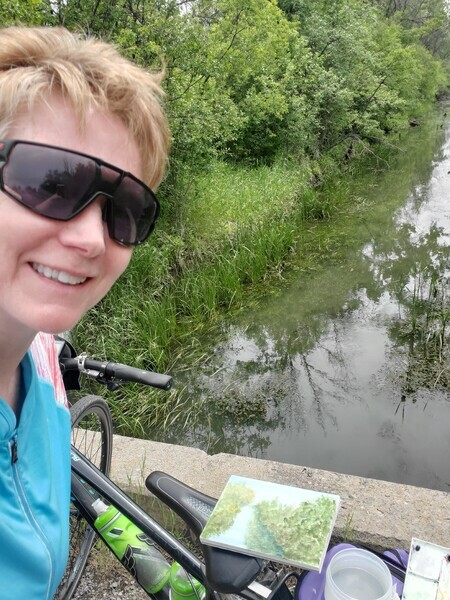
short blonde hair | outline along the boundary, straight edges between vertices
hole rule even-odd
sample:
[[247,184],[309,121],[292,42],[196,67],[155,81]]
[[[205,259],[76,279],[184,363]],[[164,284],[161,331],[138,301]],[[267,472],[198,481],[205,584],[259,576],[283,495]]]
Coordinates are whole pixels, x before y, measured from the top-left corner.
[[86,127],[89,110],[93,106],[108,111],[121,119],[138,145],[141,153],[144,179],[152,189],[156,189],[164,175],[169,149],[169,132],[166,118],[161,104],[163,93],[161,86],[162,74],[151,73],[127,60],[110,44],[76,35],[61,27],[8,27],[0,30],[0,137],[5,137],[19,111],[24,108],[32,111],[35,102],[46,98],[53,92],[58,90],[70,101],[80,120],[80,129]]

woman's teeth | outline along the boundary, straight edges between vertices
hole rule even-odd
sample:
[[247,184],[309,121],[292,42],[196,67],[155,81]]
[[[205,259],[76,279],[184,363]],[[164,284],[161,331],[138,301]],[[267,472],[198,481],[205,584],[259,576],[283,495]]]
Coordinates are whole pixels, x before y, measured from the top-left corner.
[[66,272],[53,269],[47,266],[42,265],[37,263],[33,263],[33,269],[45,277],[59,282],[65,284],[74,285],[78,285],[86,281],[87,277],[77,277],[73,276]]

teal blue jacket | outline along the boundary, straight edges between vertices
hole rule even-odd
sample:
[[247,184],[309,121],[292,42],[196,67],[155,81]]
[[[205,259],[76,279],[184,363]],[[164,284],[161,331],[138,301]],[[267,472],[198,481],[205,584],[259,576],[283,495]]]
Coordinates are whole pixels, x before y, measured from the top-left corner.
[[29,351],[21,363],[25,396],[18,425],[14,411],[0,398],[0,600],[46,600],[52,598],[64,573],[68,552],[68,530],[70,495],[70,413],[61,398],[61,389],[58,402],[54,384],[55,365],[42,365]]

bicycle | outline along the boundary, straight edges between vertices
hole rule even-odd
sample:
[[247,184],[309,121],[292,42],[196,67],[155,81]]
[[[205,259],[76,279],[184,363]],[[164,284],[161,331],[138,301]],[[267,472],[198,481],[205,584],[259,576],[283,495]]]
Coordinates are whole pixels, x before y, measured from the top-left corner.
[[[302,597],[301,585],[308,572],[298,573],[284,565],[201,544],[199,537],[216,503],[215,499],[160,471],[152,472],[145,481],[146,488],[180,517],[193,533],[201,550],[201,558],[188,548],[135,503],[129,496],[108,478],[112,449],[112,420],[107,402],[101,396],[86,396],[71,406],[72,432],[72,470],[71,550],[66,574],[56,596],[58,600],[69,600],[73,596],[83,573],[93,543],[98,536],[120,560],[149,596],[158,600],[219,600],[224,597],[230,600],[241,598],[248,600],[289,600]],[[92,360],[83,355],[75,356],[72,348],[69,354],[60,353],[60,364],[64,379],[70,378],[71,373],[84,373],[115,391],[122,382],[135,382],[166,390],[171,389],[172,381],[169,376],[141,370],[121,364]],[[123,521],[133,529],[134,539],[138,539],[145,549],[142,556],[147,560],[144,574],[139,567],[139,549],[127,547],[125,553],[119,552],[110,537],[108,542],[105,531],[112,535],[113,540]],[[391,558],[372,549],[365,547],[382,559],[398,582],[404,581],[405,565],[398,557]],[[186,585],[178,596],[172,578],[172,571]],[[103,519],[112,510],[112,519]],[[148,560],[152,561],[152,569],[148,568]],[[169,563],[166,556],[174,563]]]
[[[86,396],[71,406],[72,434],[71,468],[72,472],[72,499],[70,531],[70,553],[67,571],[55,597],[59,600],[72,598],[80,581],[95,538],[105,539],[98,531],[98,514],[94,508],[96,501],[115,508],[147,537],[146,542],[159,569],[160,582],[146,582],[144,587],[137,571],[135,557],[125,556],[121,560],[151,598],[159,600],[173,599],[173,589],[168,578],[173,565],[181,567],[183,576],[191,587],[192,597],[197,600],[208,600],[226,595],[239,596],[248,600],[292,600],[292,592],[287,583],[298,574],[283,567],[278,568],[260,559],[199,544],[203,554],[202,559],[163,527],[108,478],[112,449],[112,420],[107,402],[101,396]],[[120,364],[93,360],[84,355],[74,356],[73,348],[58,339],[60,347],[60,364],[64,379],[74,372],[92,377],[113,391],[123,382],[135,382],[165,390],[171,389],[171,377]],[[146,488],[183,519],[198,540],[200,534],[217,500],[186,485],[165,473],[153,472],[146,479]],[[257,580],[270,572],[270,582]],[[175,562],[172,566],[165,555]]]

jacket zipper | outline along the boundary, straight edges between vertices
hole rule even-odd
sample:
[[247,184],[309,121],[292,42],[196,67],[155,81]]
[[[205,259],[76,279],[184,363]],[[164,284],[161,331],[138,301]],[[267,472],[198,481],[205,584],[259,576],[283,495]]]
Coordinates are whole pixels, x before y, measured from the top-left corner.
[[53,567],[52,550],[47,537],[36,519],[30,506],[21,481],[17,466],[18,454],[17,433],[8,444],[10,449],[11,463],[16,494],[23,513],[29,525],[43,545],[48,556],[50,572],[47,588],[46,599],[49,600],[50,597],[51,583],[53,576]]

